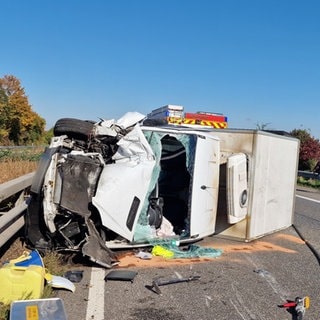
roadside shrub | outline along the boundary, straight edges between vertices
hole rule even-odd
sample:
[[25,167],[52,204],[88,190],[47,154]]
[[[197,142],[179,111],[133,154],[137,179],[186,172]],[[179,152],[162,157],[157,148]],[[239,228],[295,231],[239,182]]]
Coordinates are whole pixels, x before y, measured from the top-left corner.
[[297,180],[297,184],[303,186],[319,189],[320,189],[320,180],[318,179],[309,179],[302,177],[298,177]]
[[44,147],[16,147],[11,148],[0,148],[0,162],[15,161],[38,161],[40,158],[44,150]]

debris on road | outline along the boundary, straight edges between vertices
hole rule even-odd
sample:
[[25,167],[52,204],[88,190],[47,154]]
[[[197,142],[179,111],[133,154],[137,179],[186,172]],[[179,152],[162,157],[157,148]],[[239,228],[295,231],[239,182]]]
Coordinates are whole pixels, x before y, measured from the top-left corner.
[[135,257],[139,258],[143,260],[148,260],[152,259],[152,254],[150,252],[140,251],[139,252],[135,254]]
[[162,293],[159,287],[171,284],[181,283],[184,282],[188,282],[201,279],[200,278],[200,276],[192,276],[185,278],[176,273],[177,274],[177,278],[174,278],[165,280],[157,279],[153,281],[151,286],[146,286],[148,289],[160,295],[162,294]]
[[288,301],[285,303],[279,306],[279,307],[284,308],[289,310],[289,312],[293,314],[297,320],[302,320],[306,310],[307,309],[310,307],[310,298],[307,296],[303,298],[297,297],[296,297],[294,301]]
[[48,298],[46,299],[36,299],[20,301],[15,301],[11,303],[10,310],[10,320],[50,320],[52,319],[67,320],[67,318],[63,302],[60,298]]
[[106,281],[110,280],[129,281],[133,282],[134,278],[137,274],[137,272],[136,271],[124,270],[112,270],[114,271],[110,271],[105,277],[104,280]]
[[74,283],[80,283],[83,277],[83,270],[70,270],[64,273],[64,277],[68,279],[69,280]]
[[220,256],[224,252],[220,249],[217,249],[199,246],[194,244],[190,245],[186,248],[181,248],[174,244],[165,244],[159,245],[154,246],[152,250],[152,254],[156,256],[161,256],[165,258],[199,258],[203,257],[210,258],[215,258]]

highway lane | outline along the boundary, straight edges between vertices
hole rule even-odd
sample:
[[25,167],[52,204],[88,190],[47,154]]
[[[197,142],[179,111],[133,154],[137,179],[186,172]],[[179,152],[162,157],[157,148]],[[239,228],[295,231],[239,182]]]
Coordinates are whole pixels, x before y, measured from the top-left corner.
[[[114,320],[118,319],[139,320],[150,319],[187,320],[191,319],[244,320],[293,320],[294,316],[278,305],[296,297],[308,295],[311,297],[311,307],[306,311],[305,318],[312,320],[319,319],[320,305],[320,292],[319,261],[307,245],[302,242],[294,227],[283,230],[248,243],[222,239],[216,236],[206,238],[198,244],[223,249],[223,254],[215,259],[201,262],[196,259],[149,267],[140,266],[138,261],[126,269],[137,271],[137,275],[132,282],[122,281],[104,281],[104,277],[110,270],[86,267],[82,264],[74,265],[74,269],[84,269],[84,277],[80,283],[76,284],[76,293],[61,290],[57,292],[64,302],[69,320]],[[298,188],[297,194],[294,225],[315,248],[320,248],[320,196],[319,192]],[[155,278],[172,279],[178,275],[184,276],[197,275],[201,278],[194,282],[174,284],[161,287],[162,295],[158,295],[147,288]]]
[[295,208],[295,218],[294,225],[298,230],[302,237],[315,248],[320,255],[320,198],[320,193],[318,190],[314,190],[305,188],[297,188],[297,194]]

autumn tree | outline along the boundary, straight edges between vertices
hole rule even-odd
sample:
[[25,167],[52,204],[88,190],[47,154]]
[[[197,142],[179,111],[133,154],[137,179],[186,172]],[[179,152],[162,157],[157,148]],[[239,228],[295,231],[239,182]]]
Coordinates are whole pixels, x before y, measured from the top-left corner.
[[307,130],[303,129],[294,129],[290,134],[300,140],[299,161],[299,170],[307,170],[312,171],[315,165],[320,159],[320,142],[319,140],[314,138]]
[[25,91],[18,79],[11,75],[7,75],[0,79],[0,138],[2,144],[10,142],[16,145],[23,145],[40,142],[44,134],[45,120],[32,110],[31,106],[28,101],[28,97],[26,96]]
[[6,129],[7,117],[6,112],[8,103],[8,99],[6,95],[4,90],[3,90],[0,85],[0,141],[4,141],[8,136],[8,133]]

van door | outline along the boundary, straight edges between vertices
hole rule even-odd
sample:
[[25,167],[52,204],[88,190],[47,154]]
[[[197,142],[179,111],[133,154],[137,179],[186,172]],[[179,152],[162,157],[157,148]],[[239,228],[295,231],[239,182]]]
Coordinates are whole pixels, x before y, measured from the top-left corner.
[[199,135],[198,134],[196,148],[192,181],[191,215],[190,220],[190,237],[204,237],[213,234],[215,230],[216,216],[218,196],[219,175],[220,143],[218,139],[214,136],[209,134]]
[[154,166],[156,162],[153,152],[139,126],[134,129],[118,142],[118,151],[113,157],[114,163],[105,165],[100,177],[96,193],[92,200],[93,205],[97,208],[100,214],[102,225],[118,234],[129,241],[133,240],[135,227],[148,191]]
[[229,224],[234,224],[242,220],[246,217],[247,213],[248,196],[247,185],[247,159],[246,155],[242,153],[238,153],[230,156],[227,161],[227,198],[228,220]]

